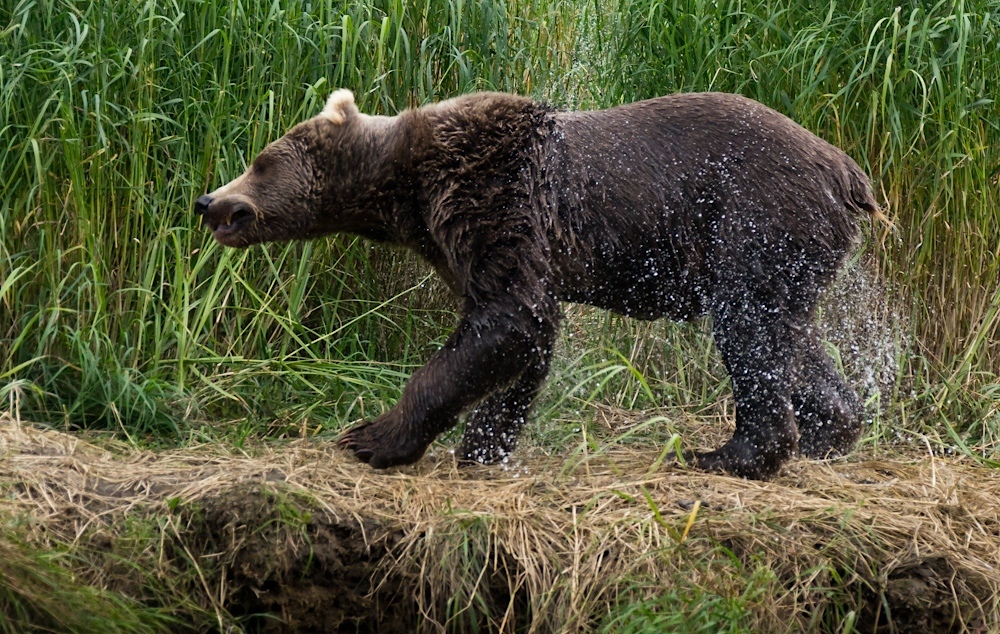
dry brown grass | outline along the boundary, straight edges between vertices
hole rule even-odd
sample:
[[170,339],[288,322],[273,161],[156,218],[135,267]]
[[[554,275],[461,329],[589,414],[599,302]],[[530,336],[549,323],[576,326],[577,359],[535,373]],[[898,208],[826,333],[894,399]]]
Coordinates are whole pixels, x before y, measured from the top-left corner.
[[[94,546],[94,535],[113,534],[127,517],[159,517],[160,540],[171,540],[196,573],[198,600],[223,623],[231,622],[239,584],[259,583],[255,595],[274,591],[278,563],[260,572],[235,553],[264,547],[253,539],[265,524],[284,522],[286,528],[269,534],[272,553],[255,553],[256,559],[283,561],[283,549],[331,569],[322,578],[335,585],[338,575],[371,580],[354,603],[323,622],[379,622],[378,611],[397,611],[395,626],[382,619],[383,630],[411,626],[413,614],[399,616],[400,600],[422,614],[423,629],[565,631],[591,630],[615,607],[681,588],[742,601],[747,626],[756,631],[833,630],[852,620],[865,631],[888,631],[887,609],[899,630],[997,631],[1000,554],[1000,474],[959,458],[858,455],[830,462],[794,461],[772,482],[763,483],[701,473],[669,463],[656,467],[661,449],[602,445],[598,454],[566,457],[523,456],[516,467],[459,469],[444,449],[411,468],[379,473],[348,458],[330,443],[303,441],[259,448],[251,455],[212,445],[155,453],[108,442],[93,445],[74,435],[33,428],[6,416],[0,420],[0,488],[7,511],[32,517],[37,537]],[[277,607],[287,621],[308,629],[309,623],[286,602]],[[338,542],[337,562],[323,561],[323,540]],[[97,584],[115,586],[106,569],[92,576]],[[770,568],[751,593],[749,577]],[[250,513],[252,497],[271,510]],[[283,504],[300,510],[274,512]]]

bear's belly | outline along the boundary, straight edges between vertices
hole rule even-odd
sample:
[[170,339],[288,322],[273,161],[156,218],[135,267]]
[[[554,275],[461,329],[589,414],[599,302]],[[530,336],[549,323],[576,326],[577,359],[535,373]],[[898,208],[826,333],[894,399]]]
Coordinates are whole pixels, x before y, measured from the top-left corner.
[[690,320],[704,314],[704,298],[706,291],[702,282],[685,272],[672,271],[665,267],[624,262],[609,264],[605,266],[588,266],[584,272],[566,275],[560,279],[560,300],[590,305],[642,320],[665,318],[676,320]]

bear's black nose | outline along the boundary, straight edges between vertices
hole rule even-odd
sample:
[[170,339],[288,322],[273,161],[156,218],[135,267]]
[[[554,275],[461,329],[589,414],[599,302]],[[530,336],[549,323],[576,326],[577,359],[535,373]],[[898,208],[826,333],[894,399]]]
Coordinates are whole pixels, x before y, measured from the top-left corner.
[[195,210],[197,214],[203,215],[207,213],[210,204],[212,200],[212,196],[206,194],[199,197],[195,202]]

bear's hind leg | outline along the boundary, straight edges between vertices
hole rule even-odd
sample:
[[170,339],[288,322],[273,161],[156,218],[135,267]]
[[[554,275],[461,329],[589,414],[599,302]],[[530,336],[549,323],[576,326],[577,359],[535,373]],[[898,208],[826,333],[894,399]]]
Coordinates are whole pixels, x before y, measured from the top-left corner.
[[488,397],[469,414],[459,456],[460,460],[485,464],[494,464],[501,461],[515,450],[520,429],[526,421],[526,417],[548,371],[551,349],[543,357],[529,367],[513,385]]
[[792,392],[792,399],[799,435],[799,451],[804,457],[819,458],[845,455],[852,450],[862,431],[863,407],[855,392],[848,387],[815,333],[810,329],[798,344],[798,364],[796,382]]
[[736,405],[736,429],[733,436],[725,445],[714,451],[694,454],[694,462],[700,468],[753,479],[767,479],[776,474],[783,463],[793,456],[797,449],[797,435],[791,402],[792,368],[794,357],[791,329],[782,311],[767,308],[765,302],[756,303],[752,291],[742,293],[734,292],[713,310],[715,339],[730,376]]

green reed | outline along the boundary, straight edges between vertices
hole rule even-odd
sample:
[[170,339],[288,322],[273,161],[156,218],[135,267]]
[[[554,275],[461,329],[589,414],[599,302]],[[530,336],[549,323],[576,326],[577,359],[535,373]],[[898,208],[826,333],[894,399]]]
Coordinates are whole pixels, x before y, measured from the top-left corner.
[[[923,387],[991,385],[1000,369],[1000,237],[998,179],[1000,172],[1000,110],[993,99],[1000,74],[1000,12],[988,1],[929,4],[906,10],[887,2],[801,3],[628,0],[395,0],[198,2],[22,1],[0,8],[0,395],[37,419],[72,426],[102,426],[134,434],[190,434],[206,421],[251,418],[275,433],[311,432],[377,411],[394,400],[407,373],[429,354],[452,320],[443,291],[405,256],[346,237],[233,251],[216,246],[189,210],[195,197],[240,173],[256,152],[296,122],[315,113],[332,88],[350,86],[363,110],[384,113],[478,89],[521,92],[565,106],[601,107],[681,90],[738,91],[778,109],[848,151],[872,174],[885,217],[871,220],[866,252],[873,255],[928,366]],[[703,338],[690,328],[662,327],[670,353],[656,367],[636,365],[635,332],[599,328],[587,348],[620,367],[622,380],[593,396],[632,406],[652,406],[658,393],[680,406],[714,398],[719,368]],[[567,385],[602,371],[589,360],[567,366]]]

